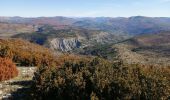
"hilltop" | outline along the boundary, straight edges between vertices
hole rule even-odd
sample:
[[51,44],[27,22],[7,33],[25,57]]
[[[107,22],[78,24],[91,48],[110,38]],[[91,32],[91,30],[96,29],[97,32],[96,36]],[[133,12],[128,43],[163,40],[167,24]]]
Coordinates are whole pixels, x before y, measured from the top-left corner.
[[169,56],[170,50],[170,39],[169,41],[170,36],[170,32],[159,32],[161,33],[156,33],[144,35],[138,36],[127,40],[123,42],[117,44],[112,47],[117,48],[118,51],[120,56],[125,60],[127,60],[129,62],[141,63],[144,64],[157,65],[157,64],[162,66],[166,65],[164,66],[170,65],[170,54]]

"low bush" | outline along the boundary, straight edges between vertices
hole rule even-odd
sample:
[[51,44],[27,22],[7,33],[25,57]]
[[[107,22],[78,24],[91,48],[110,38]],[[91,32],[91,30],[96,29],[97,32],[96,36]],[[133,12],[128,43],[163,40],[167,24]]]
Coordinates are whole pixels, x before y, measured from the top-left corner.
[[11,60],[7,58],[0,58],[0,81],[2,81],[10,79],[17,76],[18,75],[18,71],[15,65],[12,61],[13,60]]
[[109,100],[132,99],[151,100],[168,99],[170,96],[170,70],[167,68],[155,68],[143,66],[135,65],[128,65],[124,64],[120,61],[114,63],[98,58],[81,58],[75,59],[75,57],[67,57],[67,60],[65,60],[61,67],[51,67],[41,66],[37,71],[33,79],[34,83],[32,87],[35,98],[40,99],[47,99],[70,100]]

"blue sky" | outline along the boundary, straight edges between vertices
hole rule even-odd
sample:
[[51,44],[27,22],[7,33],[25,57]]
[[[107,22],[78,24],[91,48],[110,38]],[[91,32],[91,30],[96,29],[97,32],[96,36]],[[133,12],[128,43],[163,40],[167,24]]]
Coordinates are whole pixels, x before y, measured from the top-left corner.
[[103,17],[101,16],[108,17],[120,17],[139,16],[160,17],[170,17],[170,0],[0,0],[0,16],[14,16],[31,17],[50,16],[59,16],[78,17]]

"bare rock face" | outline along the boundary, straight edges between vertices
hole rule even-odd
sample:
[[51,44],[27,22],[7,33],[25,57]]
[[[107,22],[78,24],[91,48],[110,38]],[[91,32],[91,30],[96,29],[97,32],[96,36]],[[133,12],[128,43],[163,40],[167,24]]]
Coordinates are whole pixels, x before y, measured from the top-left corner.
[[103,44],[108,43],[113,43],[115,42],[123,39],[123,37],[121,38],[119,38],[119,36],[114,35],[107,32],[99,32],[96,34],[90,34],[88,38],[86,37],[84,37],[80,35],[76,37],[70,37],[58,38],[54,38],[50,40],[48,40],[49,42],[49,47],[54,50],[58,50],[66,52],[71,51],[77,48],[83,48],[88,46],[95,45],[97,43]]
[[56,39],[52,39],[50,42],[50,48],[54,49],[54,50],[69,51],[73,50],[75,48],[80,48],[81,44],[79,39],[77,38],[54,38]]
[[71,51],[74,49],[78,48],[82,48],[90,45],[96,43],[102,43],[107,42],[111,40],[111,38],[110,34],[106,33],[101,33],[103,32],[93,35],[90,35],[92,36],[88,39],[80,36],[76,37],[72,37],[60,38],[55,38],[51,40],[49,44],[50,44],[50,48],[52,48],[54,50],[58,50],[66,52]]

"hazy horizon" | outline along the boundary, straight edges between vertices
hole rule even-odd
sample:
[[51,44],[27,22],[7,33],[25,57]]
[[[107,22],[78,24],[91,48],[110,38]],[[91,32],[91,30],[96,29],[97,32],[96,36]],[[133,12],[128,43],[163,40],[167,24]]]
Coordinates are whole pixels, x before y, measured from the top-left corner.
[[10,17],[14,16],[29,17],[53,17],[57,16],[72,17],[125,17],[138,16],[157,17],[170,17],[169,8],[170,10],[170,0],[107,0],[109,1],[103,0],[81,0],[83,1],[77,0],[26,0],[2,0],[0,3],[0,12],[1,12],[0,16],[5,16]]
[[35,16],[31,17],[27,16],[29,17],[25,16],[0,16],[0,17],[9,18],[19,17],[22,18],[50,18],[59,17],[72,18],[125,18],[138,17],[142,17],[155,18],[170,18],[170,17],[159,16],[155,17],[145,16],[136,15],[136,16],[122,17],[123,16],[114,17],[100,16],[93,17],[92,15],[92,17],[88,16],[82,16],[78,17],[72,16]]

